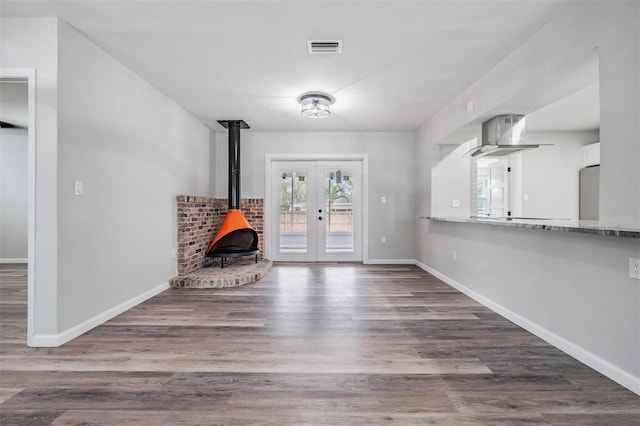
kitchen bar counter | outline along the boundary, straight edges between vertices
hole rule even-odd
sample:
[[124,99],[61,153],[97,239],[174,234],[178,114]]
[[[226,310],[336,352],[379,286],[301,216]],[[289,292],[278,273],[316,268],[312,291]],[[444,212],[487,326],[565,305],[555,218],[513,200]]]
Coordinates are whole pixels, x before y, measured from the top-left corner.
[[544,219],[523,219],[490,218],[440,217],[418,216],[419,219],[447,222],[477,224],[530,229],[535,229],[566,232],[573,232],[609,236],[640,238],[640,229],[632,229],[603,226],[597,221],[577,221],[552,219],[548,220]]

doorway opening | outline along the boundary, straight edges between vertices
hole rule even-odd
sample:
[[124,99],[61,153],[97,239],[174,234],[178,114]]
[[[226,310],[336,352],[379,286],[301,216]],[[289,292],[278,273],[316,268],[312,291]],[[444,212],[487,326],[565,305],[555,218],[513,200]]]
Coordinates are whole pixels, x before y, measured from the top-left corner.
[[[0,196],[0,266],[6,278],[3,282],[10,286],[10,296],[6,302],[11,304],[3,307],[15,315],[3,316],[3,321],[9,322],[15,319],[17,327],[12,337],[33,347],[34,326],[35,256],[35,70],[27,69],[0,69],[0,118],[2,135],[0,142],[1,179]],[[2,326],[13,327],[8,322]]]

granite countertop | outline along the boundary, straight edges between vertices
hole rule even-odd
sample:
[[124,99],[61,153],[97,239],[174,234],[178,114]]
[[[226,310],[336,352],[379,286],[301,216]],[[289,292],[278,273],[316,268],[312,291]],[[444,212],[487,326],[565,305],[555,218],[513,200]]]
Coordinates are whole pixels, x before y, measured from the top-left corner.
[[518,219],[470,217],[442,217],[418,216],[419,219],[425,219],[437,221],[460,223],[482,224],[507,227],[512,227],[528,229],[535,229],[568,232],[573,232],[609,236],[640,238],[640,229],[633,229],[607,226],[603,226],[597,221],[582,221],[555,219],[518,218]]

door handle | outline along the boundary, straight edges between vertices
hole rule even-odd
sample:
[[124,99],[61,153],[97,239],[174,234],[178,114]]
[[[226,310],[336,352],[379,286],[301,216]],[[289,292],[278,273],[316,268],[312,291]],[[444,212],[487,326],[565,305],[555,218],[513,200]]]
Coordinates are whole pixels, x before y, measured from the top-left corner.
[[318,218],[319,220],[323,220],[323,217],[319,216]]

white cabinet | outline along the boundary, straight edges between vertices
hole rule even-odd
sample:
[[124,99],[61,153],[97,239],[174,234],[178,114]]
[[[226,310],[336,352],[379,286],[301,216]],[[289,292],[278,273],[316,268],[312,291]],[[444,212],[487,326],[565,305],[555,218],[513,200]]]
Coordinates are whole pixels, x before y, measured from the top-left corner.
[[584,167],[595,165],[600,165],[600,142],[595,143],[583,146]]

